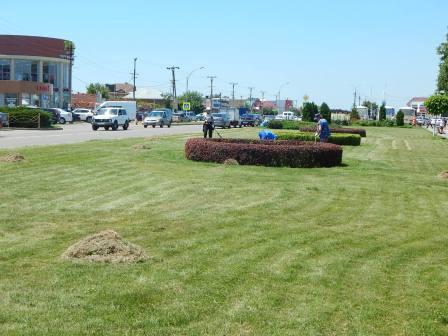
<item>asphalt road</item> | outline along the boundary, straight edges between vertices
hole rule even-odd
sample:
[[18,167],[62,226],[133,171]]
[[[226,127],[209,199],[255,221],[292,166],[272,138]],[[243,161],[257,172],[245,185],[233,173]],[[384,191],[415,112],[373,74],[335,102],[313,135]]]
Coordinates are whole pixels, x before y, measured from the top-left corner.
[[100,129],[97,131],[93,131],[90,124],[86,123],[76,123],[63,125],[63,130],[47,130],[43,131],[35,130],[10,130],[6,129],[0,130],[0,148],[17,148],[31,146],[40,146],[77,143],[93,140],[104,140],[143,137],[171,135],[202,133],[202,125],[183,125],[160,128],[154,128],[150,127],[145,129],[141,124],[137,125],[131,124],[128,130],[124,131],[120,128],[116,131],[107,131]]

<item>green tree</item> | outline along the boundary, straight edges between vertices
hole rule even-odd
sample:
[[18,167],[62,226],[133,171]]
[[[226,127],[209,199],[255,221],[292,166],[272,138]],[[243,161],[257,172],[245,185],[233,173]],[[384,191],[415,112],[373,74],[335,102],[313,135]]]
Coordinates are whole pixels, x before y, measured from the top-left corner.
[[172,108],[173,95],[170,93],[162,93],[161,96],[162,94],[164,108]]
[[277,111],[272,108],[263,108],[262,110],[262,114],[265,115],[276,115],[277,113]]
[[356,108],[357,107],[353,107],[350,114],[350,120],[358,120],[360,119],[359,114]]
[[99,83],[90,83],[87,87],[87,93],[90,94],[95,94],[100,93],[102,98],[104,99],[108,99],[109,97],[109,91],[107,87],[106,86]]
[[448,114],[448,95],[444,94],[446,95],[435,95],[430,97],[425,101],[425,105],[430,115],[441,115],[447,118]]
[[302,110],[302,120],[304,121],[308,121],[312,122],[315,121],[315,115],[320,112],[319,111],[317,105],[312,102],[306,102],[303,107]]
[[202,94],[200,92],[194,91],[187,91],[189,92],[185,92],[182,96],[178,98],[181,105],[184,102],[190,102],[191,106],[191,111],[193,111],[197,114],[199,113],[203,113],[203,112],[205,108],[203,103],[204,99]]
[[439,92],[443,92],[448,95],[448,33],[446,36],[446,41],[442,43],[441,44],[437,49],[437,52],[440,57],[439,72],[437,84],[437,91]]
[[398,126],[404,126],[404,114],[401,110],[397,113],[396,118],[397,127]]
[[379,113],[379,120],[381,121],[386,119],[386,110],[385,103],[383,102],[380,108]]
[[320,107],[319,111],[325,119],[330,123],[331,123],[331,111],[328,105],[324,102]]

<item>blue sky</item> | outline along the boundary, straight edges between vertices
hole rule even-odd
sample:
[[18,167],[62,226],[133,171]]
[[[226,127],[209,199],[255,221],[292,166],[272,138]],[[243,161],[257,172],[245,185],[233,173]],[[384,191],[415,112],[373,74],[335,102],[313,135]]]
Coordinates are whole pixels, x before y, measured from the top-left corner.
[[367,1],[352,0],[276,1],[170,1],[132,0],[125,2],[105,1],[41,1],[37,6],[35,1],[21,0],[20,7],[12,1],[3,2],[0,14],[0,34],[37,35],[69,39],[75,42],[77,47],[74,71],[74,91],[85,91],[86,83],[93,82],[105,83],[130,81],[134,57],[138,57],[137,70],[138,74],[137,86],[154,87],[163,91],[169,91],[170,73],[166,70],[167,66],[175,65],[181,68],[177,73],[179,94],[185,90],[186,76],[191,70],[203,66],[207,69],[195,72],[190,79],[190,88],[205,93],[209,92],[208,74],[217,76],[215,92],[231,95],[231,82],[238,82],[236,96],[248,97],[250,87],[255,87],[254,96],[260,96],[260,91],[266,91],[266,97],[273,100],[283,83],[291,83],[282,88],[281,97],[301,101],[306,93],[317,103],[325,101],[333,108],[349,108],[353,102],[353,93],[356,87],[363,98],[381,102],[384,94],[389,105],[400,106],[413,96],[425,96],[434,92],[439,62],[435,49],[444,40],[448,25],[448,0],[415,1],[411,0]]

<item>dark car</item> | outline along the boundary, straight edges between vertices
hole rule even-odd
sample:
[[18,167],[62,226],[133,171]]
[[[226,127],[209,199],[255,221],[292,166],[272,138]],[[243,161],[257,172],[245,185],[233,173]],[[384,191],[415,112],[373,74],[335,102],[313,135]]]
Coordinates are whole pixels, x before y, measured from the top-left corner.
[[136,114],[136,121],[141,122],[143,121],[145,117],[149,114],[149,111],[138,111]]
[[57,124],[58,123],[60,118],[60,114],[57,109],[47,108],[49,109],[43,109],[44,111],[49,113],[51,116],[51,120],[53,124]]
[[245,114],[241,116],[241,125],[244,126],[250,126],[252,127],[259,126],[260,122],[260,120],[259,115],[253,114]]

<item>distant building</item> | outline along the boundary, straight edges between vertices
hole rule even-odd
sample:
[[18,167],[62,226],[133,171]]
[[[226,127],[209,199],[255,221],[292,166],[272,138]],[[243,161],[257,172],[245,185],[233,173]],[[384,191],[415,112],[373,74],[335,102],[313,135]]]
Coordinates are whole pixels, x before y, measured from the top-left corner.
[[98,98],[97,95],[93,94],[81,93],[75,93],[77,94],[72,94],[72,109],[79,108],[95,109],[97,103],[101,103],[100,102]]
[[70,104],[71,88],[70,60],[73,56],[72,42],[65,40],[45,37],[10,35],[0,35],[0,106],[25,106],[32,105],[45,108],[54,107],[66,108]]
[[108,87],[109,93],[109,98],[113,100],[114,99],[120,99],[128,95],[128,94],[133,92],[134,87],[132,84],[126,83],[116,83],[114,84],[106,84],[107,89]]
[[412,108],[416,110],[417,111],[417,115],[424,115],[427,113],[427,109],[424,104],[428,98],[426,97],[413,97],[407,104],[407,106]]
[[[162,92],[156,89],[152,88],[137,88],[135,95],[135,99],[139,101],[139,106],[143,106],[146,110],[146,108],[150,109],[158,107],[164,106],[165,100],[162,95]],[[121,98],[127,100],[134,100],[132,91],[126,95]]]

